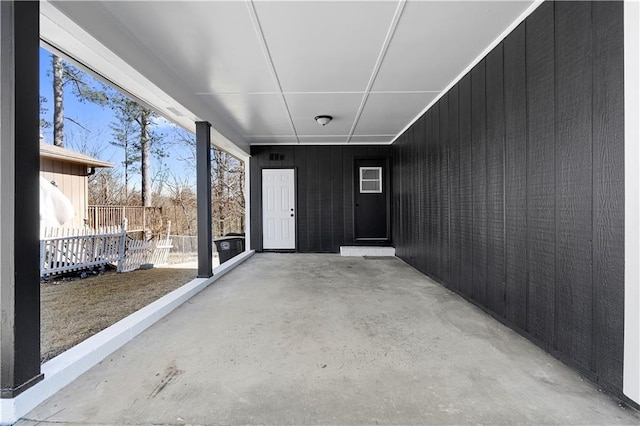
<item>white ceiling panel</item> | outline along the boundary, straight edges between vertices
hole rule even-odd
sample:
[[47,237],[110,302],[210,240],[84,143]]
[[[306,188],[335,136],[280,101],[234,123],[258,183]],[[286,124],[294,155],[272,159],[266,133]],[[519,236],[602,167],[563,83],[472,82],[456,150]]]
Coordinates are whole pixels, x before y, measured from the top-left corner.
[[298,139],[294,136],[275,135],[277,136],[266,136],[256,137],[248,136],[247,139],[251,145],[256,145],[278,145],[277,144],[290,145],[298,144]]
[[254,3],[261,26],[283,90],[288,91],[328,92],[357,91],[365,90],[378,57],[396,8],[397,2],[336,2],[314,1],[284,2],[259,2]]
[[374,93],[369,95],[361,116],[357,124],[354,134],[359,135],[394,134],[399,133],[408,122],[407,117],[413,118],[431,102],[435,98],[436,94],[430,93]]
[[291,126],[290,121],[282,105],[280,95],[201,95],[203,99],[216,109],[222,110],[236,122],[243,135],[250,136],[294,135]]
[[523,1],[508,2],[504,1],[491,2],[477,1],[409,1],[405,7],[373,87],[374,91],[441,91],[459,74],[493,41],[519,16],[529,7],[531,2]]
[[341,136],[299,136],[300,143],[311,144],[339,144],[346,143],[348,139],[348,135]]
[[[296,130],[299,135],[348,135],[363,97],[363,93],[336,93],[312,94],[308,93],[306,94],[285,94],[285,98],[287,102]],[[329,115],[333,116],[333,120],[325,126],[319,125],[313,118],[318,115]]]
[[276,87],[258,40],[245,3],[241,2],[182,2],[178,1],[140,2],[117,1],[104,3],[113,15],[138,39],[178,75],[190,83],[196,92],[240,93],[249,92],[275,91]]

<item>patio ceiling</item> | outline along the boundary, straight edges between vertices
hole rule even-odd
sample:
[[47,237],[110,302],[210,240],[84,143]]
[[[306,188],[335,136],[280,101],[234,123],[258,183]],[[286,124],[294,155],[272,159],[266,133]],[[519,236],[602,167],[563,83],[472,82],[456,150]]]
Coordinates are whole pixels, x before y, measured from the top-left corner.
[[[380,1],[334,2],[321,1],[133,2],[59,2],[42,4],[41,36],[46,43],[66,53],[160,110],[172,120],[189,122],[195,119],[210,121],[217,132],[213,140],[223,139],[247,152],[249,144],[295,144],[390,143],[481,54],[533,5],[529,1],[470,2]],[[135,73],[115,70],[111,76],[99,69],[91,51],[105,59],[108,55],[103,50],[116,57],[167,96],[161,101],[150,99],[159,92],[155,89],[149,98],[124,81]],[[333,115],[334,120],[323,128],[312,119],[319,114]],[[102,48],[77,48],[78,41],[88,46],[87,36]],[[70,22],[79,27],[76,31],[70,29]]]

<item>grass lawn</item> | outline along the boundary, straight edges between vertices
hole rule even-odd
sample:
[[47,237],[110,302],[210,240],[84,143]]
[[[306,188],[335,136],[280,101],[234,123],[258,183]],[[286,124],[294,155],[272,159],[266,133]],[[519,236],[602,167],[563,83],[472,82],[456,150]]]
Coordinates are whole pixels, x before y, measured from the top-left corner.
[[197,270],[191,269],[154,268],[149,270],[139,270],[121,274],[109,272],[83,279],[63,280],[53,283],[41,284],[41,319],[42,323],[41,340],[41,359],[43,363],[84,340],[195,278]]

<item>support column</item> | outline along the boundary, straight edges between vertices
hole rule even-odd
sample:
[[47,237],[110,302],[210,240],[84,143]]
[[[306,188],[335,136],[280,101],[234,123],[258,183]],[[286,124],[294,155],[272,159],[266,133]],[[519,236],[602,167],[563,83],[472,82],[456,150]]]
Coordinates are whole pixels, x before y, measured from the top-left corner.
[[250,242],[251,240],[251,218],[250,214],[251,206],[250,204],[251,200],[250,194],[252,189],[250,183],[251,179],[250,178],[251,173],[250,166],[250,155],[242,159],[243,163],[245,178],[244,196],[245,198],[245,216],[244,221],[245,225],[244,229],[245,237],[245,251],[248,251],[252,249]]
[[39,1],[0,1],[0,311],[0,398],[13,398],[43,378],[40,369],[40,299],[39,274]]
[[212,230],[211,215],[212,211],[211,200],[211,127],[209,122],[196,122],[196,145],[197,189],[197,217],[198,239],[198,278],[207,278],[213,276],[212,261]]

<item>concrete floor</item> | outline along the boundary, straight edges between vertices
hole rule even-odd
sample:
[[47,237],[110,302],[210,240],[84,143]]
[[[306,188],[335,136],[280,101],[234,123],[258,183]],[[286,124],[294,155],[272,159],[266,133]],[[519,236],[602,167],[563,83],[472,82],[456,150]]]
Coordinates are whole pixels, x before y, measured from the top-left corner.
[[48,424],[420,424],[500,423],[569,424],[640,424],[640,417],[635,410],[622,408],[580,376],[514,332],[397,259],[344,258],[337,255],[257,254],[28,414],[19,425]]

